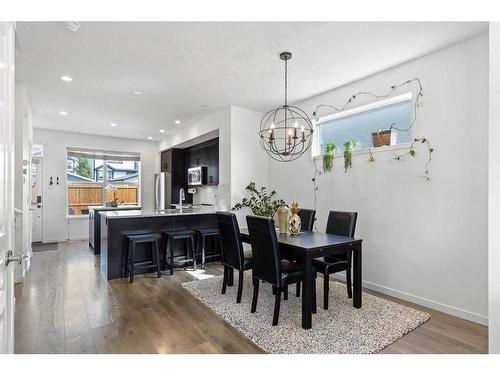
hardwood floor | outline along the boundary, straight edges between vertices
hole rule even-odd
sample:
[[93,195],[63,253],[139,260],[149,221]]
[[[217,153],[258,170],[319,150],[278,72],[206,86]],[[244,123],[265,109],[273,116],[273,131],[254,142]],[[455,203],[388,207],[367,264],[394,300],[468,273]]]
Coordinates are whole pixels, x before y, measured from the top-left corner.
[[[132,285],[125,279],[107,281],[99,272],[98,261],[85,242],[60,243],[58,250],[34,253],[32,265],[25,283],[16,285],[16,353],[262,353],[258,347],[184,290],[180,284],[195,278],[186,271],[176,271],[173,277],[166,276],[159,279],[150,275],[137,276]],[[373,292],[377,295],[429,312],[432,316],[431,320],[384,349],[381,353],[487,353],[487,327]],[[214,264],[207,267],[206,273],[222,275],[222,267]]]

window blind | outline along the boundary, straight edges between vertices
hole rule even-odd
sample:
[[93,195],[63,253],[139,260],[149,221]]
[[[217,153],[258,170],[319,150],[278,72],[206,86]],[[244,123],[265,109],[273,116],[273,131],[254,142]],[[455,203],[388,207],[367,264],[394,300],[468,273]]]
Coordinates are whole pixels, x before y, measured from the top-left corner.
[[84,149],[80,148],[67,147],[67,156],[72,157],[90,159],[106,160],[115,161],[140,161],[141,157],[140,153],[128,152],[121,152],[105,150]]

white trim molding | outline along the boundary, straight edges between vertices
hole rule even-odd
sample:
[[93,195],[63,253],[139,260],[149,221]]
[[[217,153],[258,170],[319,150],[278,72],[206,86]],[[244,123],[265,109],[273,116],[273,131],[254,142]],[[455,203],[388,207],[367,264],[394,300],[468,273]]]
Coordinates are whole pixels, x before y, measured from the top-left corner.
[[[364,288],[371,290],[397,298],[445,313],[467,320],[483,325],[488,326],[488,318],[489,317],[472,312],[438,302],[401,291],[383,286],[378,284],[363,280],[362,284]],[[345,282],[345,275],[342,273],[331,275],[331,279],[337,279]]]

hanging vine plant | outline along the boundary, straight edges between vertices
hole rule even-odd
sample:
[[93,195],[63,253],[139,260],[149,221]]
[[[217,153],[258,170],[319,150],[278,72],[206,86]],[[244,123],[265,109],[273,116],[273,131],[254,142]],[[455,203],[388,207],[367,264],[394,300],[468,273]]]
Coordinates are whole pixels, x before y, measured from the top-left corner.
[[323,171],[326,172],[331,172],[331,171],[333,167],[334,157],[335,152],[336,153],[337,149],[336,145],[333,143],[327,143],[325,147],[325,153],[323,156]]
[[[355,101],[361,97],[366,96],[378,99],[390,98],[396,91],[404,86],[409,86],[414,85],[416,90],[413,96],[413,116],[409,125],[403,128],[399,127],[394,123],[384,130],[378,128],[376,135],[378,140],[387,134],[381,134],[395,131],[400,132],[406,132],[412,129],[417,120],[417,110],[421,105],[420,101],[423,96],[423,89],[419,78],[408,80],[396,85],[392,85],[388,91],[384,94],[377,94],[372,92],[360,91],[352,95],[342,106],[337,107],[327,104],[322,104],[318,105],[312,115],[318,124],[319,120],[318,112],[323,108],[329,108],[337,112],[343,111]],[[419,145],[426,145],[427,159],[424,166],[424,173],[423,177],[428,181],[431,179],[430,166],[434,149],[431,145],[429,139],[424,136],[419,138],[414,138],[411,144],[406,148],[399,152],[389,149],[395,160],[399,161],[407,157],[415,157]],[[349,139],[344,142],[344,170],[345,172],[352,167],[352,152],[356,145],[356,140]],[[333,152],[326,147],[323,157],[323,172],[332,172],[334,165],[334,155],[337,150],[333,142]],[[317,158],[313,158],[314,168],[314,174],[312,180],[314,195],[314,208],[316,208],[318,185],[317,177],[321,175],[322,171],[318,169],[316,162]],[[376,162],[371,148],[368,148],[369,155],[368,162]],[[381,147],[385,147],[383,142]]]
[[348,168],[352,168],[352,152],[354,149],[356,145],[356,141],[352,139],[348,139],[344,144],[344,153],[343,151],[344,159],[344,171],[347,172]]

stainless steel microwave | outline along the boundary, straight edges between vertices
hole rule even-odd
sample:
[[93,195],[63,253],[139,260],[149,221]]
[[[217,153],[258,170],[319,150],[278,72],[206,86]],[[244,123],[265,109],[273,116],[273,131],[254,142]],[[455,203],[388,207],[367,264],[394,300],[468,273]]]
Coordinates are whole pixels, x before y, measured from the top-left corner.
[[187,178],[188,182],[188,186],[201,186],[206,184],[207,182],[207,167],[201,166],[200,167],[188,168],[188,174]]

